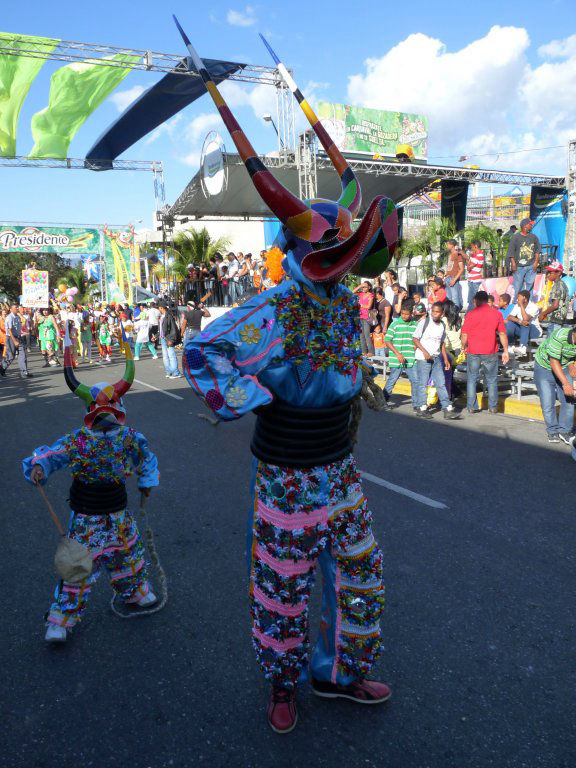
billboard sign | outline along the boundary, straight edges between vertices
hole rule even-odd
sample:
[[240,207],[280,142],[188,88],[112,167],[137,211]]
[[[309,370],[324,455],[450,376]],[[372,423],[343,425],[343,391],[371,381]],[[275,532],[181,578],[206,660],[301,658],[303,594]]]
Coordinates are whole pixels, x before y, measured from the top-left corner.
[[50,306],[49,297],[49,275],[47,271],[32,269],[26,269],[22,271],[22,288],[21,305],[25,307],[34,308],[47,308]]
[[343,152],[395,157],[397,144],[409,144],[414,150],[415,160],[426,160],[428,145],[428,121],[425,116],[412,113],[386,111],[322,101],[318,103],[317,113],[320,120],[339,149]]
[[88,229],[64,227],[45,227],[0,225],[0,252],[47,253],[73,254],[78,253],[99,253],[100,249],[99,233],[97,229]]

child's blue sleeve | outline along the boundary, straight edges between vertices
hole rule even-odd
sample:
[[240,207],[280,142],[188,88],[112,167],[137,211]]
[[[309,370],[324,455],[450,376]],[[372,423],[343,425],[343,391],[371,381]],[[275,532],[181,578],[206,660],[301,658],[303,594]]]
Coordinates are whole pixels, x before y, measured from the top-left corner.
[[55,443],[50,446],[41,446],[34,450],[32,455],[26,458],[22,461],[22,465],[24,476],[27,481],[31,482],[31,471],[34,466],[40,466],[43,470],[44,474],[43,485],[52,473],[69,465],[69,458],[67,446],[68,435],[59,438]]

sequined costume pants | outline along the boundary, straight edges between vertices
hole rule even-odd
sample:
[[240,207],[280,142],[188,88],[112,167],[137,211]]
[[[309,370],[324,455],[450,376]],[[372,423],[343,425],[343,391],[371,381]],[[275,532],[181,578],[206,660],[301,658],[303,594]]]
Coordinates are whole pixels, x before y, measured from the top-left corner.
[[[353,457],[349,456],[343,460],[311,469],[288,469],[256,462],[251,549],[251,569],[250,586],[253,644],[266,678],[274,684],[289,688],[307,677],[308,664],[314,679],[346,685],[366,676],[381,650],[379,622],[384,603],[384,589],[382,581],[382,555],[371,532],[371,514],[368,510]],[[309,663],[308,606],[317,564],[321,567],[323,579],[322,616],[318,638]]]
[[134,602],[148,593],[149,587],[144,547],[136,522],[127,510],[106,515],[89,516],[77,514],[73,515],[68,535],[91,549],[93,561],[93,570],[91,576],[79,584],[70,584],[64,581],[60,582],[56,588],[54,601],[51,606],[47,618],[48,622],[71,628],[80,620],[86,608],[90,593],[101,572],[102,568],[106,568],[112,586],[122,600],[127,603]]

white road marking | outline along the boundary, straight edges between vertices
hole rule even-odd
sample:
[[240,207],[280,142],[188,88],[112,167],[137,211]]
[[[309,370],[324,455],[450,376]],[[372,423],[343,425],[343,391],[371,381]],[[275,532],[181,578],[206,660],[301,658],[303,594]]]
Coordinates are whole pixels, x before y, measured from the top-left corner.
[[423,504],[434,508],[443,509],[448,509],[447,505],[398,485],[392,483],[369,473],[361,471],[362,477],[369,481],[379,485],[399,494],[407,496]]
[[174,399],[181,400],[185,399],[182,397],[166,391],[157,387],[140,380],[134,379],[135,382],[156,391],[161,393]]

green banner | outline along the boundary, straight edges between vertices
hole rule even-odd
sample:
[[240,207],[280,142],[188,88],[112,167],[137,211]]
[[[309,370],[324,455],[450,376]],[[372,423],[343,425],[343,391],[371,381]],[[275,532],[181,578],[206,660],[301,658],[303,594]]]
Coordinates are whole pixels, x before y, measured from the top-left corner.
[[28,253],[41,252],[46,253],[79,254],[100,253],[100,234],[97,228],[92,229],[56,227],[14,226],[0,224],[0,252],[23,252]]
[[407,144],[412,147],[416,159],[426,160],[428,144],[428,122],[426,117],[417,114],[401,112],[392,112],[328,102],[318,102],[317,115],[335,143],[342,152],[357,153],[395,157],[398,144]]
[[31,124],[32,132],[35,143],[29,158],[66,158],[70,142],[80,127],[101,103],[122,81],[131,72],[131,66],[139,61],[139,57],[127,54],[118,54],[104,59],[124,63],[123,67],[98,64],[99,59],[70,64],[57,70],[51,78],[49,106],[33,115]]
[[[59,44],[59,40],[31,36],[0,33],[0,46],[3,50],[0,54],[0,156],[11,157],[16,155],[16,135],[20,110],[31,85],[44,63],[44,58],[33,57],[33,52],[48,54]],[[10,53],[4,52],[10,49]]]
[[132,302],[133,296],[131,266],[132,254],[134,247],[134,231],[109,230],[104,228],[104,260],[107,300],[111,302]]

